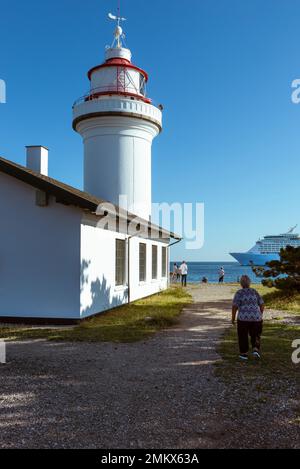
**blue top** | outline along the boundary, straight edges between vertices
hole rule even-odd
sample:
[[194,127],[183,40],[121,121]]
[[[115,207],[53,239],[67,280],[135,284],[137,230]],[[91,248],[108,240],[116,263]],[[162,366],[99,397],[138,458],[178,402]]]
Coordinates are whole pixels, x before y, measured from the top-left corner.
[[235,295],[233,301],[234,306],[238,307],[238,320],[243,321],[262,321],[262,314],[260,310],[260,306],[264,304],[263,300],[259,294],[255,289],[249,288],[243,288],[238,291]]

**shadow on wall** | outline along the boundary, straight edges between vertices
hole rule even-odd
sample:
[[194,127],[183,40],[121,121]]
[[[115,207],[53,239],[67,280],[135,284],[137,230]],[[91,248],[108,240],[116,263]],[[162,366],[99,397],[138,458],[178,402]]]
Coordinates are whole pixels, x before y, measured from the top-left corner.
[[[92,261],[83,260],[81,264],[81,317],[86,317],[106,311],[115,307],[120,306],[128,301],[128,293],[127,289],[118,294],[112,293],[112,288],[108,284],[107,279],[102,275],[102,279],[98,278],[90,282],[88,270]],[[82,304],[82,295],[87,293],[85,289],[90,288],[89,296],[90,298],[88,307]]]

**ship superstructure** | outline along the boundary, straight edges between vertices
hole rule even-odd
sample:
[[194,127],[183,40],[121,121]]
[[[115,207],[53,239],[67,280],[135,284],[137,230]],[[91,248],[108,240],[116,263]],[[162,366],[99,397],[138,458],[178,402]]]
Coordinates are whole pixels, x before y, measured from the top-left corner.
[[300,247],[300,239],[299,234],[293,232],[297,226],[297,225],[290,229],[287,233],[276,235],[269,235],[265,236],[257,241],[255,245],[248,251],[244,253],[230,253],[230,255],[236,259],[241,265],[253,265],[260,266],[264,265],[268,262],[274,260],[279,260],[280,249],[287,246]]

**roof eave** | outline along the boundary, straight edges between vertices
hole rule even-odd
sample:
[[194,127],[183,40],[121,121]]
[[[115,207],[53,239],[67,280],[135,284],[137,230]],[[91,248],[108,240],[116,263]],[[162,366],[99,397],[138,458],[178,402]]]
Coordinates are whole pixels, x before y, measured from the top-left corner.
[[[101,203],[110,205],[114,207],[114,214],[125,220],[129,223],[133,221],[140,223],[141,225],[149,230],[157,231],[161,237],[161,238],[168,239],[182,240],[182,237],[159,226],[128,212],[120,207],[105,201],[99,199],[94,202],[88,199],[89,194],[82,193],[82,195],[79,195],[75,192],[71,192],[71,190],[77,191],[77,189],[64,185],[65,187],[60,186],[61,182],[53,180],[53,182],[47,177],[34,172],[22,166],[0,157],[0,171],[21,181],[30,185],[55,197],[57,202],[63,204],[76,206],[81,209],[89,211],[97,216],[101,216],[97,212]],[[105,211],[110,212],[110,210],[105,207]]]

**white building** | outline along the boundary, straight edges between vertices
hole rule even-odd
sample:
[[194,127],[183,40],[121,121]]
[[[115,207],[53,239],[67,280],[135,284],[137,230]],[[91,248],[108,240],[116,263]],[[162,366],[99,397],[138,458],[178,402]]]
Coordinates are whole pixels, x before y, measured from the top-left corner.
[[91,85],[90,93],[76,102],[73,108],[73,128],[82,136],[84,145],[84,192],[48,177],[48,150],[41,146],[27,147],[27,166],[21,166],[0,157],[0,213],[1,219],[0,244],[1,248],[0,263],[1,274],[0,291],[0,320],[5,322],[16,320],[68,322],[80,320],[134,300],[153,294],[167,288],[169,271],[168,248],[172,238],[179,241],[179,237],[151,223],[151,146],[153,138],[162,130],[162,111],[152,105],[145,93],[145,85],[148,79],[147,73],[132,64],[130,51],[121,46],[122,32],[119,19],[115,34],[116,44],[106,51],[106,61],[88,72]]

